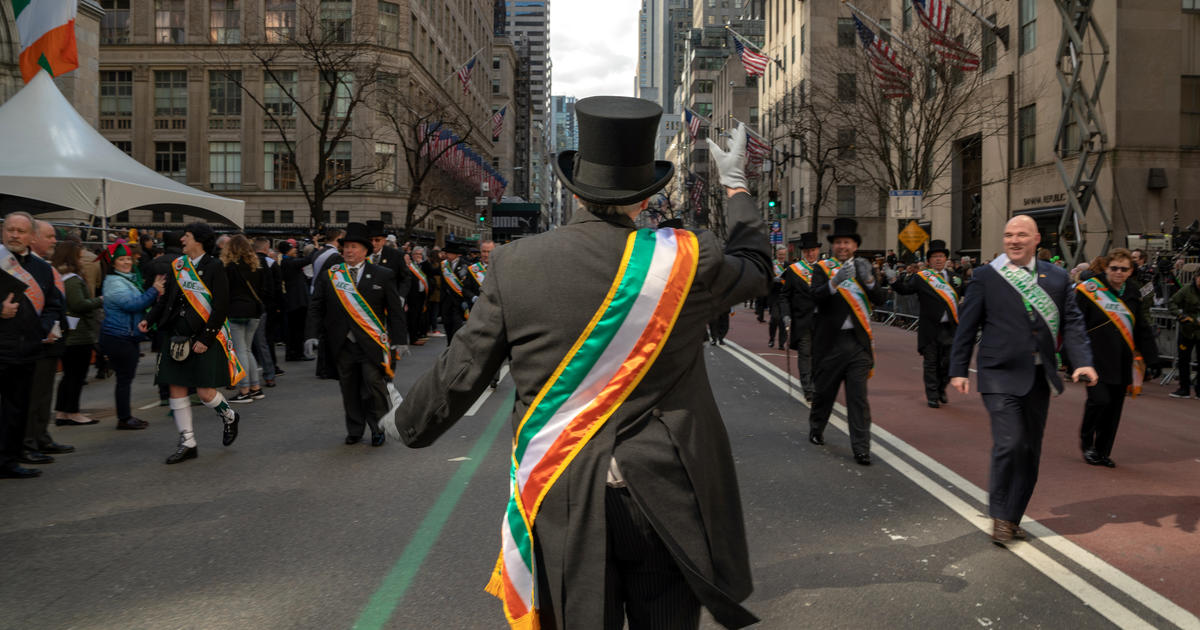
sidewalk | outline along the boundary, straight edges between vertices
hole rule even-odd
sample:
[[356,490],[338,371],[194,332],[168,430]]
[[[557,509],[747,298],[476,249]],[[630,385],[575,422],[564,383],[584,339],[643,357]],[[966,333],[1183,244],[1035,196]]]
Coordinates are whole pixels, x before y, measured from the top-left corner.
[[[1200,399],[1180,400],[1167,397],[1176,385],[1166,387],[1149,382],[1140,398],[1127,400],[1113,455],[1116,469],[1089,466],[1082,461],[1078,433],[1086,394],[1082,385],[1069,384],[1063,395],[1052,399],[1046,431],[1038,484],[1026,514],[1191,612],[1200,614],[1200,593],[1193,582],[1200,573],[1200,535],[1196,534],[1200,513]],[[991,443],[988,417],[977,392],[965,396],[949,390],[950,404],[934,410],[926,407],[915,333],[876,324],[876,371],[869,385],[873,421],[986,491]],[[730,339],[786,370],[784,350],[767,348],[768,326],[756,320],[753,310],[739,307],[731,320]],[[804,417],[807,409],[798,405],[797,413]]]

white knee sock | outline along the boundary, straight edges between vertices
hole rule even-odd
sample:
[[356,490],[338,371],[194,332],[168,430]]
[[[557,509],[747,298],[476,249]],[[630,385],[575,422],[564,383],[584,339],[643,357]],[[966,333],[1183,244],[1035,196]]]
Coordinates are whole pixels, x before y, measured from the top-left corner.
[[216,392],[213,398],[209,401],[202,401],[204,405],[216,411],[218,415],[222,417],[223,421],[230,424],[236,418],[236,414],[228,404],[220,392]]
[[194,434],[190,399],[186,396],[182,398],[170,398],[169,403],[174,421],[181,436],[182,445],[189,447],[194,447],[197,445]]

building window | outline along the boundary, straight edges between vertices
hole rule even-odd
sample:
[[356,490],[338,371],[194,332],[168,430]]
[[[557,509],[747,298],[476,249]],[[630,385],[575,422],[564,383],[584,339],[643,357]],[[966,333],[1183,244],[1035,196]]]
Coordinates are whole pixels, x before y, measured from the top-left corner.
[[112,144],[127,155],[132,156],[132,141],[125,141],[115,140],[111,142]]
[[839,102],[848,103],[854,103],[856,100],[856,75],[852,73],[838,73],[837,96]]
[[375,143],[375,156],[377,172],[376,181],[376,189],[385,192],[394,192],[396,188],[397,171],[396,150],[396,145],[391,143]]
[[837,46],[843,48],[851,48],[855,46],[856,31],[854,25],[853,18],[838,18],[837,23]]
[[1200,76],[1183,76],[1181,86],[1181,146],[1192,148],[1200,148]]
[[806,24],[802,24],[800,28],[800,51],[801,55],[805,54],[806,50]]
[[347,0],[320,0],[320,19],[323,38],[328,42],[346,43],[350,42],[350,35],[352,4]]
[[169,142],[155,142],[155,169],[158,173],[182,183],[186,183],[186,142],[171,141]]
[[264,108],[268,114],[267,119],[268,124],[277,124],[282,129],[294,129],[295,103],[292,97],[295,93],[297,82],[297,72],[293,70],[274,70],[269,72],[264,71]]
[[399,45],[399,5],[392,2],[378,2],[378,32],[380,45],[389,48],[397,48]]
[[185,24],[185,16],[186,0],[155,0],[155,44],[184,44]]
[[237,190],[241,188],[241,157],[240,142],[209,142],[209,178],[210,188],[214,190]]
[[187,70],[156,70],[154,74],[155,129],[186,129],[187,105]]
[[151,223],[166,223],[166,212],[161,210],[152,210]]
[[348,116],[353,98],[353,88],[354,76],[352,72],[343,71],[341,72],[327,72],[322,74],[320,82],[320,96],[322,108],[329,102],[329,96],[331,88],[336,92],[332,105],[332,114],[339,120]]
[[349,211],[343,210],[336,210],[335,213],[335,222],[344,224],[349,222]]
[[1020,25],[1019,36],[1019,54],[1023,55],[1033,50],[1036,46],[1036,36],[1037,0],[1020,0],[1019,9],[1019,21]]
[[501,83],[500,79],[491,79],[491,94],[499,94],[501,90]]
[[909,30],[913,22],[913,17],[912,10],[913,12],[912,0],[903,0],[902,11],[902,29],[905,33]]
[[241,71],[230,71],[218,70],[209,72],[209,129],[239,129],[242,110]]
[[[995,69],[997,62],[997,56],[998,52],[996,35],[994,31],[981,23],[980,25],[981,33],[981,62],[982,70],[986,72]],[[991,23],[996,24],[997,14],[992,14],[987,18]]]
[[296,0],[265,0],[264,22],[266,39],[268,43],[285,43],[294,39],[296,20]]
[[492,66],[493,70],[499,70],[501,62],[500,57],[493,57],[492,62]]
[[291,224],[295,222],[294,217],[294,210],[281,210],[279,213],[280,217],[279,219],[280,223],[285,224]]
[[1068,121],[1063,133],[1060,146],[1060,154],[1065,157],[1079,153],[1081,146],[1080,127],[1078,121],[1075,116],[1073,109],[1067,110]]
[[1200,12],[1200,0],[1182,0],[1182,10],[1185,12]]
[[714,90],[714,81],[710,80],[699,80],[694,83],[694,93],[705,94],[711,94]]
[[210,9],[210,42],[217,44],[236,44],[241,43],[240,32],[240,8],[237,0],[211,0]]
[[712,111],[712,103],[696,103],[693,109],[694,111],[704,117],[711,117]]
[[837,216],[855,216],[855,186],[851,185],[839,185],[837,188]]
[[291,154],[286,143],[282,142],[264,142],[264,190],[296,190],[298,182],[298,175],[291,158]]
[[855,159],[855,153],[856,133],[852,127],[845,129],[839,129],[837,133],[838,151],[838,159]]
[[99,114],[100,129],[130,129],[132,114],[132,72],[127,70],[104,70],[99,73],[100,83]]
[[102,0],[101,5],[104,10],[104,15],[101,20],[100,41],[102,45],[126,44],[130,43],[130,4],[129,0]]
[[757,106],[751,106],[748,111],[749,125],[757,127],[759,120],[759,110]]
[[381,222],[389,226],[394,224],[394,213],[389,211],[382,211],[381,214]]
[[275,210],[261,210],[261,215],[260,224],[271,224],[275,223]]
[[1018,157],[1018,168],[1032,165],[1035,160],[1036,122],[1036,103],[1020,109],[1018,113],[1018,136],[1019,140]]
[[339,183],[348,184],[352,173],[352,143],[349,141],[339,141],[335,145],[326,167],[326,177],[332,183]]
[[805,213],[805,190],[802,186],[798,192],[798,202],[796,206],[797,217],[803,217]]

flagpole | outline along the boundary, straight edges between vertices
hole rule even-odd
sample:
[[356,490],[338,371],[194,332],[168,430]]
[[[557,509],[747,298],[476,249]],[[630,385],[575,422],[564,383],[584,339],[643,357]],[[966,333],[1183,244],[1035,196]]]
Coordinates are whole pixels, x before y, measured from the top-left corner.
[[685,106],[684,109],[692,113],[693,116],[695,116],[701,120],[701,122],[706,123],[711,127],[713,126],[711,119],[708,119],[703,116],[698,114],[695,110],[691,110],[691,109]]
[[960,0],[954,0],[954,3],[966,10],[981,23],[992,31],[1003,43],[1006,49],[1008,48],[1009,30],[1007,26],[1001,28],[991,21],[982,16],[978,11],[967,5]]
[[724,27],[740,41],[751,48],[755,51],[769,58],[781,68],[785,67],[781,60],[772,56],[743,36],[735,31],[728,23]]
[[852,11],[858,15],[880,31],[887,34],[891,39],[906,49],[920,56],[920,52],[905,43],[890,30],[884,27],[860,9],[847,0],[839,0]]
[[480,53],[484,50],[483,46],[474,53],[464,62],[455,67],[454,71],[447,77],[441,82],[444,83],[448,79],[457,76],[459,70],[463,67],[473,59]]

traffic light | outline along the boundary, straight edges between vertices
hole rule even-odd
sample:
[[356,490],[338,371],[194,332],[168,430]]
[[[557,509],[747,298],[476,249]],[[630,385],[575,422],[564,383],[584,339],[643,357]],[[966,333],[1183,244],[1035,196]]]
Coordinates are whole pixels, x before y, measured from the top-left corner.
[[480,213],[478,216],[478,220],[481,224],[482,223],[486,222],[487,218],[486,213]]
[[767,205],[769,209],[775,209],[778,205],[778,191],[770,190],[768,193],[768,198]]

